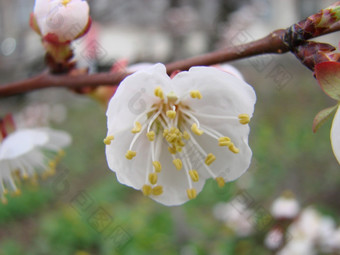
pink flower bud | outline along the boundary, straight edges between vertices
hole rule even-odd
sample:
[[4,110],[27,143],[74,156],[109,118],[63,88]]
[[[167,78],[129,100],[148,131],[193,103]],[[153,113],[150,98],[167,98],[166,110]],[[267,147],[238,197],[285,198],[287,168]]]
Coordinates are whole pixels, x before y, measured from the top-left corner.
[[35,3],[33,15],[31,17],[31,22],[32,28],[42,36],[45,41],[55,44],[61,44],[68,43],[76,39],[85,34],[90,26],[91,22],[89,15],[89,7],[87,2],[82,0],[36,0]]

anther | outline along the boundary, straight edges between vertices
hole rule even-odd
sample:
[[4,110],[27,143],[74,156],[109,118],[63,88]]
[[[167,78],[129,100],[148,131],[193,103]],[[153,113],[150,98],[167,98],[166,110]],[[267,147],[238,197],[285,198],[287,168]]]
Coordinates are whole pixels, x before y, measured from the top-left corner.
[[133,133],[139,133],[141,131],[142,127],[141,123],[137,121],[135,123],[135,127],[130,131]]
[[211,153],[209,153],[206,158],[205,160],[205,164],[209,166],[210,165],[216,160],[216,157]]
[[177,152],[177,151],[176,147],[168,147],[169,152],[172,154],[176,154]]
[[195,134],[199,136],[203,134],[204,132],[203,131],[199,129],[196,123],[193,123],[191,127],[191,129],[193,132]]
[[136,156],[136,152],[134,151],[128,150],[126,154],[125,155],[126,158],[130,160],[134,157]]
[[218,185],[218,186],[222,188],[225,184],[225,182],[223,178],[224,177],[218,177],[215,179]]
[[199,175],[197,171],[195,170],[190,170],[189,172],[190,178],[191,176],[192,181],[197,182],[199,181]]
[[193,188],[191,189],[187,189],[186,192],[187,190],[187,195],[189,199],[193,199],[196,198],[197,194],[196,190]]
[[162,169],[161,164],[159,161],[153,161],[152,163],[154,167],[155,171],[155,172],[160,173],[161,171],[161,167]]
[[22,175],[23,180],[28,180],[29,178],[29,177],[28,173],[24,172]]
[[72,1],[70,0],[62,0],[62,2],[61,3],[65,6],[67,6],[68,3]]
[[239,122],[244,125],[248,124],[250,122],[250,118],[248,114],[241,114],[237,117],[239,118]]
[[148,177],[150,183],[154,185],[155,184],[157,183],[158,177],[156,173],[150,173],[149,175],[149,179]]
[[169,109],[166,113],[167,117],[171,119],[175,119],[176,115],[176,111],[170,110]]
[[171,92],[167,94],[168,102],[173,102],[173,103],[177,101],[178,99],[177,95],[172,91],[173,92]]
[[149,141],[154,141],[155,137],[155,132],[153,131],[151,131],[146,134],[146,135]]
[[219,145],[220,146],[229,146],[231,143],[231,139],[228,137],[221,137],[218,139]]
[[15,189],[12,195],[14,196],[18,196],[21,195],[21,190],[20,189],[16,189],[16,191]]
[[160,86],[159,86],[155,88],[154,92],[155,96],[156,96],[163,100],[164,98],[163,90],[162,90]]
[[199,90],[194,90],[190,91],[190,96],[193,98],[201,99],[202,97],[202,96]]
[[182,168],[182,161],[179,159],[175,159],[174,158],[173,163],[175,166],[177,170],[181,170]]
[[114,136],[110,135],[112,136],[108,136],[103,140],[104,144],[109,145],[112,143],[110,142],[114,140]]
[[229,148],[230,151],[236,154],[239,153],[240,150],[232,143],[231,143],[228,148]]
[[183,137],[185,140],[189,140],[190,138],[190,137],[189,133],[186,131],[183,132]]
[[155,186],[152,190],[152,194],[156,196],[158,196],[162,194],[163,192],[163,186],[162,186],[158,185],[160,186]]
[[152,191],[152,187],[149,185],[145,185],[147,184],[143,185],[142,190],[144,196],[149,196],[150,195]]

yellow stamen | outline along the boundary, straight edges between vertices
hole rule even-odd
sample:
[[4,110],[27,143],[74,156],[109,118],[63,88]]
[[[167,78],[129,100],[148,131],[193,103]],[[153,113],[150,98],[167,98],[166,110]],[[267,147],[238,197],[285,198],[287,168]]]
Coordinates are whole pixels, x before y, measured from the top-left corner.
[[218,186],[222,188],[225,184],[225,182],[223,178],[224,177],[218,177],[215,179],[218,185]]
[[209,153],[206,158],[205,160],[205,164],[209,166],[210,165],[216,160],[216,157],[211,153]]
[[169,152],[172,154],[176,154],[177,151],[175,147],[168,147]]
[[197,171],[195,170],[190,170],[189,172],[190,178],[191,176],[192,181],[197,182],[199,181],[199,175]]
[[176,111],[170,110],[169,109],[166,113],[167,117],[171,119],[175,119],[176,115]]
[[202,97],[202,96],[199,90],[194,90],[190,91],[190,96],[193,98],[201,99]]
[[149,182],[154,185],[155,184],[157,183],[158,177],[156,173],[150,173],[149,176]]
[[231,143],[231,139],[228,137],[221,137],[218,139],[219,145],[220,146],[229,146]]
[[179,159],[175,159],[174,158],[173,163],[175,166],[177,170],[181,170],[182,168],[182,161]]
[[114,140],[114,136],[110,135],[112,136],[108,136],[103,140],[104,144],[109,145],[110,145],[112,140]]
[[154,141],[155,137],[155,132],[153,131],[151,131],[146,134],[148,138],[149,141]]
[[198,128],[196,123],[193,123],[191,127],[191,129],[193,132],[195,134],[199,136],[203,134],[204,132]]
[[154,187],[152,190],[152,194],[156,196],[158,196],[162,194],[163,192],[163,187],[159,185],[159,186]]
[[139,133],[141,131],[142,127],[141,123],[137,121],[135,123],[135,127],[130,131],[133,133]]
[[24,180],[28,180],[29,178],[29,176],[25,171],[22,175],[22,179]]
[[155,88],[154,92],[155,96],[156,96],[163,100],[164,99],[164,95],[163,91],[160,86],[159,86]]
[[18,189],[14,190],[15,191],[11,194],[14,196],[18,196],[21,195],[21,190],[19,189]]
[[144,196],[149,196],[150,195],[152,191],[152,187],[149,185],[143,185],[142,190]]
[[173,92],[168,93],[167,96],[169,102],[176,102],[178,99],[177,95],[172,91]]
[[126,158],[130,160],[134,157],[136,156],[136,152],[134,151],[128,150],[126,154],[125,155]]
[[185,140],[189,140],[190,138],[190,137],[189,133],[186,131],[183,132],[183,137]]
[[189,199],[193,199],[196,198],[197,194],[196,190],[193,188],[191,189],[187,189],[186,192],[187,190],[187,195]]
[[67,6],[68,3],[72,1],[70,0],[62,0],[62,2],[61,3],[65,6]]
[[159,161],[153,161],[152,163],[154,167],[155,171],[155,172],[160,173],[161,171],[161,167],[162,169],[161,164]]
[[248,124],[250,122],[250,118],[248,114],[241,114],[237,117],[239,118],[239,122],[244,125]]
[[5,195],[8,194],[8,191],[5,187],[3,190],[3,194]]
[[57,162],[53,160],[49,161],[48,164],[49,168],[53,169],[56,168],[57,164]]
[[234,153],[236,154],[239,153],[240,150],[232,143],[229,145],[229,150]]

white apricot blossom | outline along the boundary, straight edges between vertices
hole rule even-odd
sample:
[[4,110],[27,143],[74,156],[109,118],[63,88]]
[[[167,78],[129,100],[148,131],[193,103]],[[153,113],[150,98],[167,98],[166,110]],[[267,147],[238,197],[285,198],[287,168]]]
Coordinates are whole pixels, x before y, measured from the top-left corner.
[[71,138],[68,133],[47,128],[33,128],[31,129],[19,129],[4,137],[0,144],[0,196],[3,203],[7,202],[5,195],[10,191],[18,195],[20,192],[15,183],[15,178],[30,179],[35,180],[38,174],[44,177],[54,174],[56,165],[63,153],[62,149],[70,144]]
[[36,0],[33,13],[35,20],[32,21],[37,24],[32,24],[37,26],[35,29],[39,31],[43,38],[51,42],[62,43],[74,40],[83,34],[89,26],[91,22],[89,15],[89,6],[87,2],[83,0]]
[[286,192],[286,194],[284,194],[278,198],[274,200],[274,201],[271,207],[271,212],[274,218],[281,219],[294,219],[298,214],[300,210],[300,206],[298,202],[290,192]]
[[241,176],[249,167],[252,155],[248,142],[249,128],[248,124],[252,116],[256,99],[253,88],[241,79],[213,67],[193,67],[188,71],[180,72],[172,79],[167,75],[165,65],[157,64],[149,68],[138,71],[124,79],[109,103],[107,114],[108,133],[104,141],[106,145],[106,157],[110,169],[116,173],[119,182],[142,191],[144,195],[149,196],[156,201],[169,206],[182,204],[191,199],[195,198],[202,189],[207,178],[214,178],[221,187],[227,182],[233,181]]

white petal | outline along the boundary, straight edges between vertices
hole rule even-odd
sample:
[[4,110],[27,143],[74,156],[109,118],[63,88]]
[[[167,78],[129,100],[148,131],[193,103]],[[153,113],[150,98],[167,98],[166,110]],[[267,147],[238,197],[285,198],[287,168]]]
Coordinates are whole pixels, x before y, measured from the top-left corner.
[[70,145],[72,140],[71,136],[66,132],[64,131],[56,130],[49,128],[45,127],[47,128],[40,128],[36,130],[40,130],[44,132],[48,135],[48,143],[46,143],[43,147],[50,150],[57,151],[61,149]]
[[[146,182],[148,174],[153,172],[153,168],[150,154],[151,150],[151,142],[146,137],[146,131],[143,132],[137,141],[133,149],[138,154],[131,160],[126,159],[125,156],[134,135],[130,132],[122,132],[115,135],[115,139],[111,142],[115,145],[106,146],[106,155],[108,164],[111,170],[115,171],[119,182],[134,188],[140,190]],[[172,163],[172,159],[162,138],[162,146],[161,151],[167,153],[162,153],[159,159],[162,165],[162,171],[158,175],[158,180],[157,185],[163,186],[163,194],[159,196],[149,196],[153,199],[167,206],[178,205],[185,203],[189,200],[187,196],[186,189],[188,189],[188,181],[185,173],[185,169],[178,171]],[[199,182],[192,183],[198,194],[202,189],[204,185],[205,179],[202,177]]]
[[340,107],[338,107],[338,109],[333,120],[333,121],[331,129],[331,142],[334,154],[340,165]]
[[[199,90],[203,98],[199,100],[190,98],[185,101],[191,108],[199,113],[209,114],[223,116],[237,116],[244,113],[252,116],[256,99],[255,93],[252,87],[243,81],[229,74],[215,68],[209,67],[193,67],[187,72],[183,72],[174,77],[176,84],[176,92],[182,95],[188,94],[192,90]],[[217,159],[210,167],[214,173],[225,178],[229,181],[235,180],[243,174],[248,168],[250,164],[252,153],[248,145],[249,125],[242,125],[237,121],[230,123],[224,120],[209,118],[198,118],[201,124],[212,128],[225,136],[229,136],[239,150],[241,151],[237,154],[232,153],[225,147],[222,148],[218,146],[217,141],[206,135],[195,137],[199,144],[203,145],[207,153],[213,153]],[[206,172],[202,166],[200,172]]]
[[244,80],[244,78],[242,74],[238,69],[231,65],[227,64],[221,64],[223,65],[214,66],[219,69],[220,69],[225,72],[229,73],[242,80]]
[[107,117],[108,135],[120,132],[125,129],[128,134],[133,127],[136,117],[151,107],[154,103],[159,101],[157,97],[154,96],[154,89],[159,86],[164,87],[162,88],[169,86],[170,79],[166,74],[165,65],[157,64],[150,68],[144,69],[129,76],[122,81],[114,95],[109,102],[107,113],[106,112]]
[[48,136],[45,132],[33,129],[24,129],[15,132],[6,137],[1,144],[0,149],[0,160],[9,159],[13,159],[21,156],[27,153],[37,147],[45,145],[48,141]]
[[214,113],[216,115],[228,115],[246,113],[252,116],[256,100],[256,96],[254,90],[250,85],[230,74],[212,67],[193,67],[187,72],[182,72],[175,76],[173,80],[176,85],[174,92],[182,96],[187,94],[192,90],[199,90],[204,98],[199,100],[193,99],[189,97],[183,102],[186,103],[196,110],[198,110],[203,113],[210,114]]

